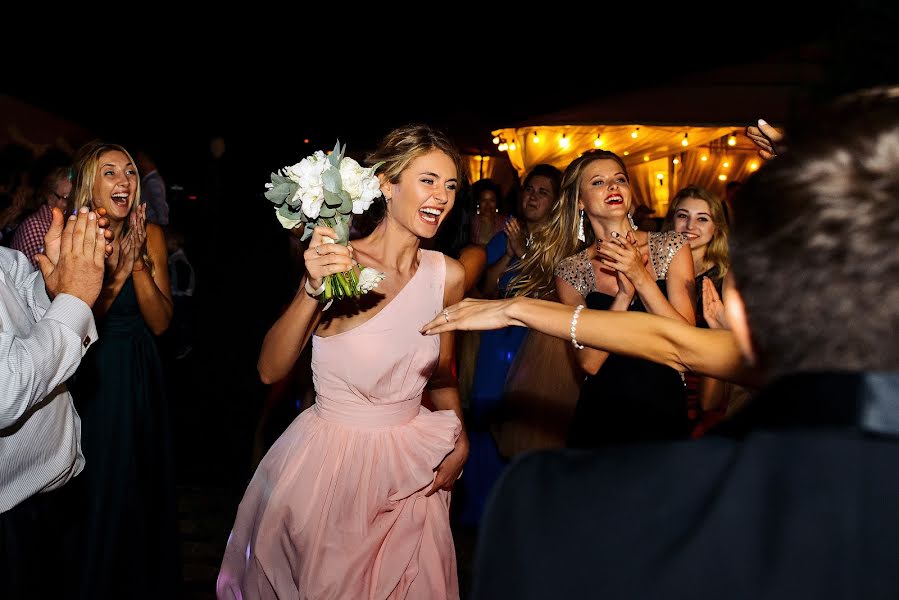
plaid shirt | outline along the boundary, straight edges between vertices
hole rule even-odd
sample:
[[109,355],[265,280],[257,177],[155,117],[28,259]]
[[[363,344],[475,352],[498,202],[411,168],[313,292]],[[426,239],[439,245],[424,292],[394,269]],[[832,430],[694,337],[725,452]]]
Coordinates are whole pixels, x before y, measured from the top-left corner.
[[33,260],[33,256],[43,251],[44,238],[52,223],[52,211],[49,205],[43,204],[38,210],[28,217],[18,226],[10,243],[10,247],[23,253],[37,270],[37,263]]

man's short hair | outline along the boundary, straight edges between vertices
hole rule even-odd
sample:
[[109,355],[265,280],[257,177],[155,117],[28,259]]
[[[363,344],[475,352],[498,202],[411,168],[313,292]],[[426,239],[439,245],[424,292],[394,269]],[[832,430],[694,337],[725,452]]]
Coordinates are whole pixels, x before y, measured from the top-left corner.
[[899,88],[878,88],[844,97],[806,121],[788,127],[789,151],[769,162],[746,182],[737,197],[735,211],[741,216],[732,236],[731,253],[734,277],[745,303],[749,326],[762,366],[774,375],[801,370],[896,370],[899,366],[899,154]]

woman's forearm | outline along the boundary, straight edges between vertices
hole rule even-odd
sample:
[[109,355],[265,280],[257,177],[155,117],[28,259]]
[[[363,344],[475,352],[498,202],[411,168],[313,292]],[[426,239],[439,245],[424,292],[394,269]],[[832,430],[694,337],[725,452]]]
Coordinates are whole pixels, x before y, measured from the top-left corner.
[[133,271],[132,276],[136,296],[140,312],[150,330],[156,335],[161,335],[168,327],[171,321],[173,310],[172,300],[160,290],[148,268],[144,267],[142,270]]
[[[758,383],[757,375],[746,369],[735,340],[729,331],[700,329],[674,319],[642,313],[593,310],[583,309],[580,314],[576,332],[577,339],[580,344],[612,353],[636,357],[667,365],[680,371],[688,370],[720,379],[745,383]],[[565,340],[570,340],[573,309],[569,306],[552,302],[527,298],[516,298],[508,304],[509,315],[516,323]]]
[[278,381],[286,376],[295,363],[317,324],[321,314],[319,302],[308,295],[302,285],[288,308],[269,330],[264,339],[257,364],[257,369],[263,383],[270,384]]

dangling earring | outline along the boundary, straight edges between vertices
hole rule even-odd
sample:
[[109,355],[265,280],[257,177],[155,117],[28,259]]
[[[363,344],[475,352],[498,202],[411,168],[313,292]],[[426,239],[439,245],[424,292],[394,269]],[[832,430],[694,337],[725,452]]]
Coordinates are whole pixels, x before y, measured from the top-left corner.
[[584,211],[585,210],[581,209],[579,219],[578,239],[581,243],[586,241],[584,227]]
[[480,213],[480,206],[478,203],[476,206],[476,214],[479,215]]
[[632,213],[627,213],[627,217],[629,222],[632,229],[633,230],[638,230],[638,227],[634,220],[632,215],[630,214]]

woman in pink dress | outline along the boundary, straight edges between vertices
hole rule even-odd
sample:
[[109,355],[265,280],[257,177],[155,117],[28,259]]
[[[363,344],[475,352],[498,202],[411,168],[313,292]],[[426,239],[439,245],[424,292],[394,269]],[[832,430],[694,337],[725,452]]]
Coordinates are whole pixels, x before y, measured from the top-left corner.
[[[313,598],[318,599],[455,598],[459,597],[454,546],[449,521],[450,490],[467,458],[468,442],[462,428],[458,389],[452,372],[453,338],[421,336],[419,328],[445,307],[462,299],[464,272],[458,261],[419,247],[421,239],[432,238],[453,206],[463,161],[446,136],[426,126],[408,126],[390,132],[369,160],[369,164],[383,161],[377,172],[381,182],[383,217],[370,235],[353,241],[351,248],[322,241],[337,236],[330,228],[316,227],[305,252],[306,283],[264,339],[258,366],[263,381],[270,384],[286,375],[311,336],[316,404],[296,419],[263,458],[241,502],[218,577],[217,592],[220,598]],[[349,270],[355,263],[387,274],[377,288],[354,302],[336,302],[326,313],[314,295],[327,275]],[[434,412],[421,405],[425,389]]]

